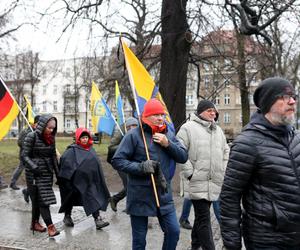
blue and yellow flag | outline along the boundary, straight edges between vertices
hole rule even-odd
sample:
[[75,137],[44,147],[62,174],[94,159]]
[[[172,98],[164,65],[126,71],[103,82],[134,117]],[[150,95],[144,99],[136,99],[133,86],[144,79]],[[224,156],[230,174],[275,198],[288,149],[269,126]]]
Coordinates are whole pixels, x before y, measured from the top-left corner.
[[[150,99],[155,98],[159,100],[163,105],[165,110],[166,116],[166,123],[170,132],[171,130],[175,135],[175,130],[174,125],[172,121],[166,106],[160,93],[158,88],[155,84],[153,79],[143,65],[134,54],[128,47],[121,39],[121,41],[124,53],[125,60],[130,82],[132,87],[135,91],[139,113],[140,114],[143,112],[145,103]],[[174,160],[170,160],[170,177],[174,177],[176,165]]]
[[27,97],[24,94],[24,98],[26,103],[26,117],[28,121],[30,124],[34,124],[34,120],[35,114],[29,101]]
[[117,117],[117,121],[120,126],[124,124],[124,117],[123,104],[120,93],[118,83],[116,80],[115,85],[115,95],[116,101]]
[[123,48],[127,71],[128,71],[130,82],[134,87],[137,99],[137,102],[140,114],[143,112],[145,103],[150,99],[157,98],[164,106],[166,114],[166,122],[169,129],[175,133],[175,129],[168,111],[157,86],[156,87],[155,83],[153,79],[143,65],[134,54],[128,47],[121,39],[122,46]]
[[111,136],[113,134],[115,123],[111,112],[98,88],[94,82],[92,82],[92,88],[90,101],[91,103],[90,109],[91,108],[92,125],[94,133],[101,132],[103,132]]

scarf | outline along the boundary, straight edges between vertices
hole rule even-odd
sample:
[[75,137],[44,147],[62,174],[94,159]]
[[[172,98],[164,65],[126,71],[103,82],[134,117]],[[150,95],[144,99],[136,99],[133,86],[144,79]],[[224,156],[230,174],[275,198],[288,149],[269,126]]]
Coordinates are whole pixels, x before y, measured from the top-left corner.
[[52,134],[48,134],[44,133],[43,136],[43,138],[46,144],[49,145],[53,144],[54,142],[54,136]]
[[142,122],[146,124],[151,128],[152,132],[152,134],[159,133],[166,133],[166,129],[167,127],[165,123],[162,125],[161,126],[155,125],[148,120],[147,118],[143,117],[142,118]]

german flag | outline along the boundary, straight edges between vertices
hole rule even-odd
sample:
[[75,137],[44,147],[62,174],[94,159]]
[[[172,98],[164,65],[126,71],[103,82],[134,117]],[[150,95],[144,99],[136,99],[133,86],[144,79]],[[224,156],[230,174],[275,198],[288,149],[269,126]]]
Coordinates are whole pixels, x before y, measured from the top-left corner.
[[7,134],[10,129],[11,125],[17,116],[19,112],[18,106],[7,89],[6,90],[5,84],[0,77],[0,141]]

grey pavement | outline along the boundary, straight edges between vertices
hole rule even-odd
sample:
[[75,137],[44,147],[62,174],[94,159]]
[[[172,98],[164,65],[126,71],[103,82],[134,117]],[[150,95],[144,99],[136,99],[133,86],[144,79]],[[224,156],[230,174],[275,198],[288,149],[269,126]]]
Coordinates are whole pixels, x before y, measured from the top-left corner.
[[[125,199],[118,204],[118,212],[113,212],[109,206],[106,212],[101,212],[101,215],[111,224],[101,230],[96,230],[92,216],[87,217],[81,207],[74,207],[72,217],[75,224],[74,228],[66,228],[62,222],[64,214],[58,214],[60,199],[58,189],[54,189],[58,203],[50,207],[53,221],[58,229],[62,232],[54,238],[48,238],[47,233],[34,233],[29,229],[31,217],[31,204],[25,203],[21,190],[15,191],[9,188],[0,191],[0,249],[72,249],[126,250],[131,250],[131,230],[129,216],[125,213],[121,211],[125,209]],[[157,250],[161,249],[163,239],[163,235],[156,218],[151,218],[150,221],[151,226],[148,231],[147,238],[147,250]],[[182,250],[186,250],[190,245],[190,241],[191,230],[181,229],[180,239],[178,243],[177,249]],[[221,241],[219,226],[212,212],[212,224],[216,250],[222,250],[222,239]],[[175,195],[174,198],[178,216],[181,211],[182,203],[183,199]],[[193,213],[191,213],[190,221],[193,221]]]

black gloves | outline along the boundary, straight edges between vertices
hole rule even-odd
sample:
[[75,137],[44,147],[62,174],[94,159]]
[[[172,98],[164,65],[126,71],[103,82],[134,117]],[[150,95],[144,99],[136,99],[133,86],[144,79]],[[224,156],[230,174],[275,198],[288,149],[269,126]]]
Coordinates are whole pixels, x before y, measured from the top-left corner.
[[163,194],[168,192],[167,182],[161,169],[159,165],[156,169],[154,177],[155,179],[155,183],[156,181],[157,186],[160,186]]
[[159,162],[151,160],[147,160],[145,161],[140,163],[141,168],[144,174],[154,174],[156,170],[156,169],[159,165]]
[[143,162],[140,163],[142,170],[144,174],[154,174],[155,182],[158,187],[161,187],[162,193],[168,193],[167,182],[162,171],[160,167],[160,163],[158,161],[148,160]]

